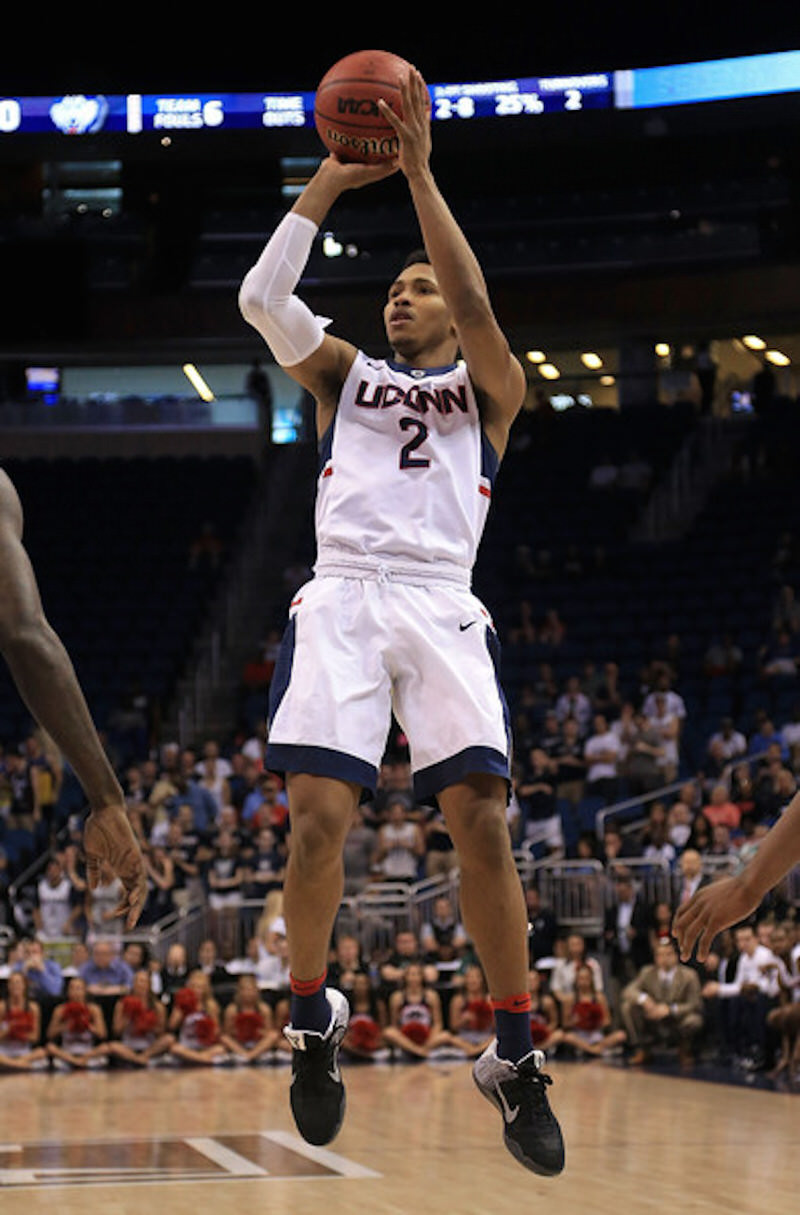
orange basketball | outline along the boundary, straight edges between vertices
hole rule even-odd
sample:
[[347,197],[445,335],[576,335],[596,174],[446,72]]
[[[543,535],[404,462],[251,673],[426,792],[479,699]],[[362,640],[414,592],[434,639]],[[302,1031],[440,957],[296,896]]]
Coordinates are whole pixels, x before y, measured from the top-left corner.
[[373,163],[392,159],[398,154],[398,141],[394,128],[382,117],[377,102],[382,98],[398,115],[402,114],[400,84],[407,76],[411,66],[406,60],[390,52],[378,50],[365,50],[347,55],[332,66],[319,83],[315,97],[315,125],[325,146],[343,160]]

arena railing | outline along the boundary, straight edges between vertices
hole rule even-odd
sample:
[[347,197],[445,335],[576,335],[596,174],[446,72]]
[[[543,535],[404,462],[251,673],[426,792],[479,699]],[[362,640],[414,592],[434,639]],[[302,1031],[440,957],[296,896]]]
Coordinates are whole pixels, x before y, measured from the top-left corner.
[[673,905],[675,894],[676,875],[668,861],[662,858],[638,857],[626,857],[609,860],[605,865],[606,883],[606,906],[611,906],[613,902],[613,889],[615,881],[622,875],[629,875],[635,888],[649,906],[653,907],[661,903]]
[[[391,948],[397,931],[408,928],[418,934],[423,924],[430,921],[436,900],[445,895],[457,910],[458,872],[454,871],[448,875],[426,878],[414,883],[388,882],[372,882],[357,894],[343,898],[337,916],[336,931],[353,933],[360,941],[366,954],[371,954],[374,949]],[[207,901],[203,899],[191,903],[156,922],[114,938],[121,941],[142,941],[153,957],[163,962],[172,943],[183,944],[191,958],[204,939],[217,936],[214,916]],[[254,936],[261,935],[266,912],[264,900],[243,899],[232,911],[232,940],[235,956],[244,956],[248,941]]]
[[591,939],[602,935],[605,919],[607,874],[603,865],[599,860],[583,859],[545,859],[531,863],[528,869],[529,881],[536,884],[543,902],[552,912],[560,928],[577,931]]
[[646,814],[635,817],[627,817],[629,812],[643,810],[647,806],[678,792],[688,784],[697,784],[698,777],[686,777],[686,778],[667,784],[655,790],[619,801],[600,809],[595,816],[595,833],[598,840],[602,842],[607,822],[612,819],[625,819],[620,825],[622,830],[631,830],[645,822]]

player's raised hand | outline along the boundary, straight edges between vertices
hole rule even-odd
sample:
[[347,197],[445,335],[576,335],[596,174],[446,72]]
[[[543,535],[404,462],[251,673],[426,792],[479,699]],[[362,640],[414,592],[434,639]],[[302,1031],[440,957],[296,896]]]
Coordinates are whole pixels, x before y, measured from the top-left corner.
[[427,86],[421,73],[413,67],[400,85],[402,112],[402,118],[383,100],[379,100],[378,105],[384,118],[390,123],[398,135],[399,143],[398,165],[406,176],[413,176],[415,172],[425,169],[429,162],[431,151],[431,110],[430,97]]
[[393,160],[369,163],[342,160],[336,153],[331,153],[322,162],[318,171],[333,184],[341,192],[347,190],[358,189],[382,180],[397,172],[399,167],[397,160]]
[[102,863],[106,863],[123,884],[124,894],[111,916],[125,918],[126,927],[131,930],[137,923],[147,896],[147,883],[143,856],[124,807],[114,805],[93,811],[84,823],[83,840],[89,889],[94,890],[98,885]]

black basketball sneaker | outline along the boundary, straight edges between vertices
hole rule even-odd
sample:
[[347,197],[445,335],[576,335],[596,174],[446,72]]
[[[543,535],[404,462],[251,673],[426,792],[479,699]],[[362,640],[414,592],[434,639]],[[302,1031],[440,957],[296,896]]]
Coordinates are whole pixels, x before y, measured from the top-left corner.
[[306,1141],[317,1146],[325,1145],[335,1137],[341,1127],[345,1110],[345,1093],[338,1062],[339,1049],[349,1021],[349,1004],[344,995],[335,988],[328,988],[325,995],[332,1009],[331,1023],[325,1033],[297,1029],[287,1026],[283,1032],[293,1049],[290,1103],[298,1130]]
[[523,1166],[540,1175],[555,1176],[564,1169],[565,1152],[561,1129],[549,1105],[546,1089],[552,1082],[551,1077],[541,1071],[546,1058],[542,1051],[534,1050],[515,1064],[497,1057],[495,1039],[473,1065],[473,1077],[480,1092],[500,1110],[504,1121],[504,1141],[509,1151]]

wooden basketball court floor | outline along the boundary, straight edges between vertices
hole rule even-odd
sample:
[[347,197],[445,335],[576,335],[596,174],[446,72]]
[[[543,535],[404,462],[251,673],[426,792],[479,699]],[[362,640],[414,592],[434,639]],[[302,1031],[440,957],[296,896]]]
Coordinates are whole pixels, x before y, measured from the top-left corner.
[[296,1135],[288,1105],[289,1067],[176,1069],[1,1076],[0,1209],[6,1215],[59,1211],[59,1215],[184,1215],[285,1212],[295,1215],[429,1215],[472,1215],[539,1210],[555,1215],[656,1212],[796,1215],[800,1198],[800,1161],[796,1155],[799,1097],[617,1067],[603,1063],[554,1062],[548,1065],[555,1083],[550,1093],[565,1132],[568,1167],[559,1179],[541,1179],[521,1168],[502,1146],[500,1115],[475,1091],[468,1063],[343,1066],[348,1092],[348,1116],[338,1138],[325,1150],[309,1148]]

